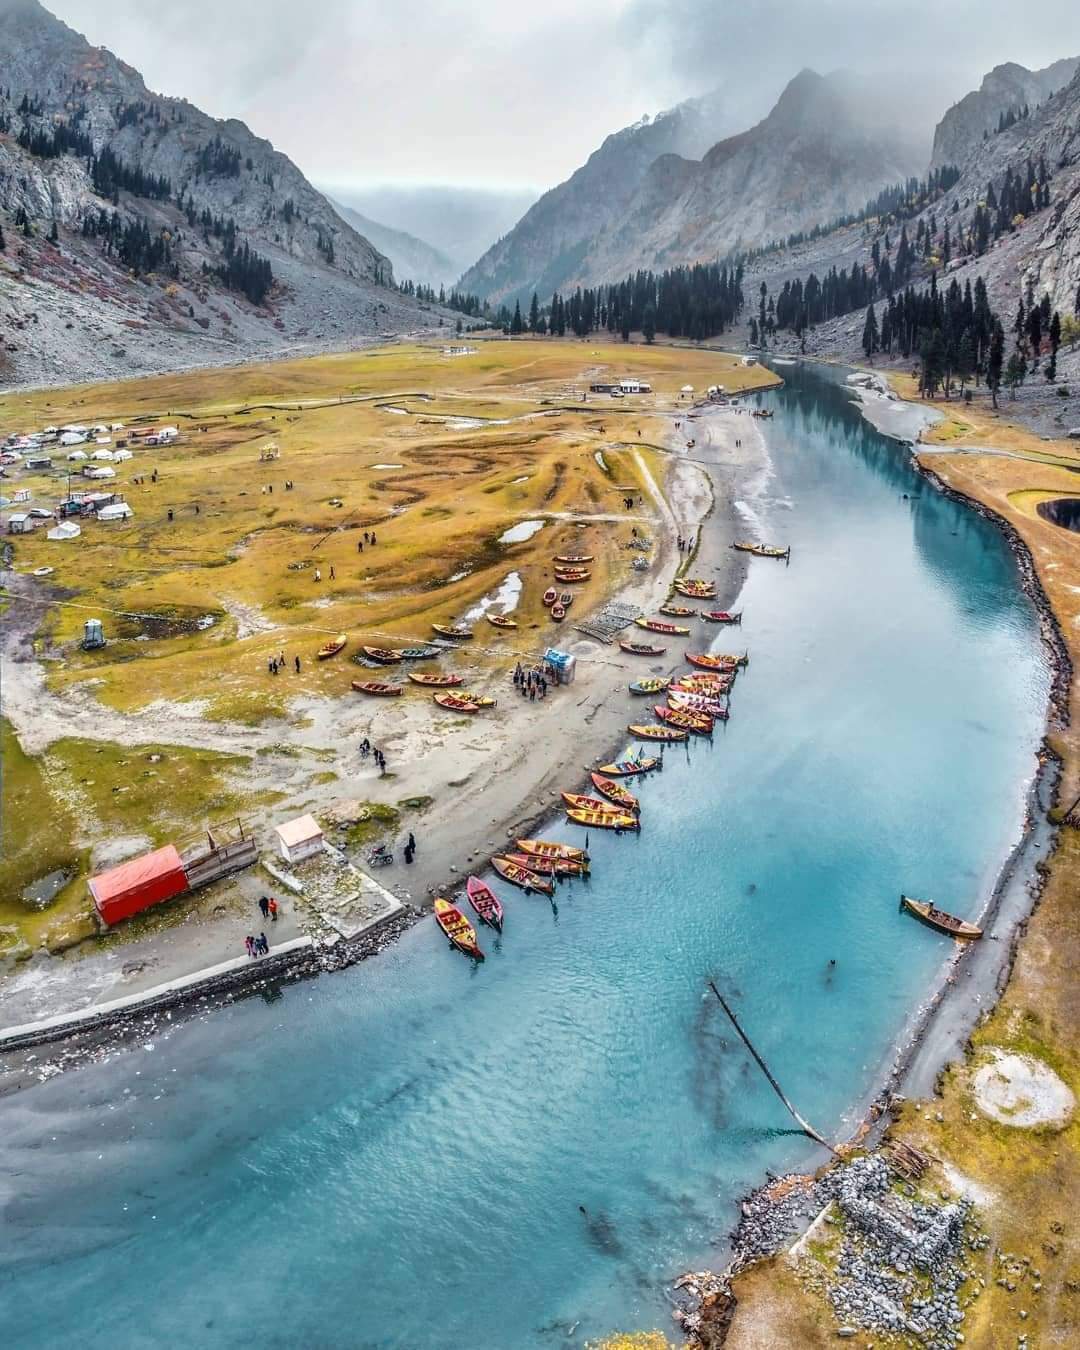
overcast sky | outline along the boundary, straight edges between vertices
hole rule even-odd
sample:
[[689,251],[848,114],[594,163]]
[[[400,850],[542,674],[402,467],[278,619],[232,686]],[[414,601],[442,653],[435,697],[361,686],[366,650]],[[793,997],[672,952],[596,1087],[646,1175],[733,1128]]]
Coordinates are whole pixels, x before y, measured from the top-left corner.
[[801,68],[917,71],[918,82],[890,81],[893,89],[914,88],[913,104],[930,121],[999,62],[1012,59],[1034,68],[1080,51],[1080,2],[1043,0],[1035,8],[1006,0],[599,0],[340,0],[44,0],[61,18],[139,69],[153,90],[187,98],[215,116],[238,116],[294,159],[310,178],[323,181],[552,186],[573,171],[609,132],[692,94],[720,86],[730,109],[732,131],[764,115],[785,83]]

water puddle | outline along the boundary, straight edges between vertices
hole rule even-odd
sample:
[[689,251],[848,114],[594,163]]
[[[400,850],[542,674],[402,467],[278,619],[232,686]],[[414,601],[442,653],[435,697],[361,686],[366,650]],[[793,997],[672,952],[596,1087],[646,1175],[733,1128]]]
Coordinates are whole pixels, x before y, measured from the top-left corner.
[[21,893],[21,900],[32,909],[43,910],[48,907],[59,893],[75,874],[62,868],[54,870],[25,887]]
[[515,571],[509,573],[494,593],[484,597],[461,617],[460,624],[467,625],[483,617],[490,608],[497,607],[501,613],[508,614],[516,608],[520,600],[523,584],[520,574]]
[[1035,508],[1039,516],[1062,528],[1075,532],[1080,532],[1080,498],[1059,498],[1039,502]]
[[498,543],[506,545],[527,541],[544,528],[545,521],[541,520],[527,520],[521,522],[505,531],[499,538]]
[[401,463],[377,463],[369,466],[370,468],[378,470],[389,470],[400,469],[404,467]]

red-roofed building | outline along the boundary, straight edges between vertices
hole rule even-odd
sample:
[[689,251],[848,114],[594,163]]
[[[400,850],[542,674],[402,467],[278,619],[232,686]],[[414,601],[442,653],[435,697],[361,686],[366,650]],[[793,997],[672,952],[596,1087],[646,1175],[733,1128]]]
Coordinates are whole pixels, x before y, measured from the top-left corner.
[[89,888],[100,918],[106,925],[111,925],[184,892],[190,888],[183,861],[175,846],[171,844],[92,877],[89,882]]

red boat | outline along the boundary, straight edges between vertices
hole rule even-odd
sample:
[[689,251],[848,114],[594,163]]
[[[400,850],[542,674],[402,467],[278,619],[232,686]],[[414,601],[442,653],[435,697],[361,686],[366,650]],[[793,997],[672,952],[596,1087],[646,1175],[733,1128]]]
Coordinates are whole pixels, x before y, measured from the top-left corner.
[[471,875],[466,882],[466,891],[470,904],[481,920],[501,932],[503,923],[503,907],[493,890],[477,877]]
[[590,777],[594,787],[601,795],[625,811],[636,813],[641,809],[637,797],[616,781],[607,778],[596,772],[591,772]]
[[670,708],[690,711],[720,720],[728,720],[730,714],[727,706],[718,700],[699,694],[669,693],[668,698]]
[[696,667],[707,670],[724,671],[730,671],[735,668],[735,664],[730,657],[705,653],[701,654],[687,652],[685,660]]
[[713,719],[705,714],[700,714],[681,709],[674,709],[657,704],[654,709],[655,714],[660,722],[677,728],[684,731],[692,732],[699,735],[711,735],[713,731]]
[[721,624],[741,624],[742,612],[733,613],[725,611],[705,611],[700,615],[705,621]]
[[435,918],[440,927],[453,945],[465,954],[475,959],[484,960],[484,954],[477,942],[475,930],[459,909],[440,897],[434,901]]
[[545,607],[549,608],[555,604],[558,600],[558,591],[552,587],[545,591],[542,598],[542,602]]

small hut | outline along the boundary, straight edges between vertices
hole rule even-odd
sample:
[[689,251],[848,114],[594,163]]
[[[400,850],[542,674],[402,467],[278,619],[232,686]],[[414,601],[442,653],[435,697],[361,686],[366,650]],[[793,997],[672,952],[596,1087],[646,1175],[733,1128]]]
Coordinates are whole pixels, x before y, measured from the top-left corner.
[[322,828],[310,813],[275,827],[275,832],[278,839],[280,851],[286,862],[294,864],[321,852],[323,848],[324,836]]

